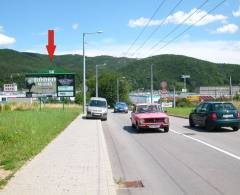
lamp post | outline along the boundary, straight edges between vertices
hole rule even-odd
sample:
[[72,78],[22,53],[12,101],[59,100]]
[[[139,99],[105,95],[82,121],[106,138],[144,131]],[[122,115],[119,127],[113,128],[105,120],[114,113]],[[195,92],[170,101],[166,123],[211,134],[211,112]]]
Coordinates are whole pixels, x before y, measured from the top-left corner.
[[98,97],[98,67],[101,66],[106,66],[105,62],[104,64],[100,65],[96,65],[96,97]]
[[153,103],[153,64],[151,64],[151,103]]
[[102,31],[99,31],[95,32],[91,32],[83,33],[83,112],[85,115],[86,111],[86,78],[85,65],[86,67],[85,62],[85,36],[87,35],[94,34],[98,34],[102,33]]
[[[121,101],[119,99],[119,81],[122,81],[118,79],[120,78],[117,78],[117,102]],[[125,79],[125,77],[121,77],[121,79]]]

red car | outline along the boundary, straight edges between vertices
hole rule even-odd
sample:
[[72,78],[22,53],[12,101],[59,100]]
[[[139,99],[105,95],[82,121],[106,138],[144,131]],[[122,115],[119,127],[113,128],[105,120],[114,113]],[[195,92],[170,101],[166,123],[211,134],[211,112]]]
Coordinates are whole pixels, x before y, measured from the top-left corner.
[[133,110],[131,114],[131,117],[132,127],[137,129],[137,131],[140,131],[142,129],[157,129],[161,128],[164,129],[164,132],[168,132],[169,130],[169,117],[162,109],[160,104],[154,103],[144,103],[142,104],[138,104],[134,105]]

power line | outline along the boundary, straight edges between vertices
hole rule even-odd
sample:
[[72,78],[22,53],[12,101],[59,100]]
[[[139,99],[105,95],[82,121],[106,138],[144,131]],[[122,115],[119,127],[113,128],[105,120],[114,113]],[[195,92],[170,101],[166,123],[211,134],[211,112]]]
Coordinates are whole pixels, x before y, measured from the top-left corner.
[[168,37],[180,27],[190,18],[196,13],[199,13],[200,9],[205,5],[206,5],[209,0],[205,0],[199,7],[186,18],[179,24],[173,29],[165,36],[159,41],[151,47],[147,53],[148,53],[156,47]]
[[132,43],[128,49],[126,53],[127,56],[129,52],[134,45],[141,36],[145,31],[146,29],[149,25],[152,20],[158,12],[162,6],[165,2],[167,0],[163,0],[159,5],[156,10],[155,10],[153,14],[146,24],[142,30],[138,35],[134,41]]
[[169,41],[164,45],[160,48],[159,49],[158,51],[164,48],[174,41],[181,36],[186,32],[192,28],[192,27],[203,19],[209,14],[215,10],[227,0],[224,0],[222,1],[218,4],[215,6],[210,10],[203,16],[198,20],[191,25],[182,32]]
[[142,45],[139,46],[135,51],[132,56],[134,56],[138,50],[139,51],[142,47],[143,49],[143,47],[151,38],[160,28],[166,21],[168,17],[169,16],[174,12],[177,7],[181,4],[183,0],[179,0],[177,4],[172,8],[165,19],[163,20],[162,21],[159,26],[157,26],[142,44]]

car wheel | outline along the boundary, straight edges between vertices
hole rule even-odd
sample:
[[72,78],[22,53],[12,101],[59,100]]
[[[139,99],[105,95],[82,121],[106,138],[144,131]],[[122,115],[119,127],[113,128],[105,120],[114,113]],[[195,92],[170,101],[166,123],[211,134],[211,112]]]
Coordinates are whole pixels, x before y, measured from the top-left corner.
[[134,128],[135,130],[136,127],[132,122],[132,128]]
[[232,127],[233,131],[238,131],[239,130],[239,126],[234,126]]
[[191,127],[195,127],[195,125],[192,118],[190,116],[189,119],[189,126]]
[[169,130],[169,125],[168,127],[164,127],[164,131],[166,134]]
[[140,133],[141,129],[137,126],[139,125],[137,123],[135,127],[136,133]]

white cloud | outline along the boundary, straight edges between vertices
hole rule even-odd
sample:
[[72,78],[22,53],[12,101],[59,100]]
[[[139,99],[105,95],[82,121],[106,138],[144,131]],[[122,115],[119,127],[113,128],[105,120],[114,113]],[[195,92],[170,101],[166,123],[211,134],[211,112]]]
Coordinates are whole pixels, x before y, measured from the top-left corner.
[[[168,24],[172,23],[174,24],[178,24],[182,23],[182,21],[188,17],[192,14],[193,14],[189,19],[184,22],[184,24],[188,25],[192,25],[195,23],[196,26],[201,26],[214,22],[218,21],[225,22],[227,18],[228,17],[221,14],[211,15],[213,14],[207,14],[207,12],[203,10],[198,10],[195,8],[188,12],[179,11],[169,16],[165,19],[157,20],[149,20],[151,19],[141,17],[141,18],[134,20],[129,20],[129,21],[128,25],[131,27],[142,27],[144,26],[150,21],[149,25],[150,26],[156,26],[161,25],[161,24],[164,20],[164,24]],[[197,22],[199,20],[203,17],[204,16],[205,16],[201,21]],[[192,13],[196,12],[195,13],[195,14]]]
[[225,25],[216,29],[217,30],[213,32],[217,33],[226,33],[233,34],[237,32],[239,28],[237,25],[233,24],[229,24]]
[[0,34],[0,45],[7,45],[14,44],[16,42],[15,38],[7,36],[8,35]]
[[72,29],[77,30],[79,27],[79,25],[80,24],[76,23],[72,25]]
[[240,17],[240,6],[237,11],[234,11],[232,12],[233,16],[238,17]]
[[134,27],[142,27],[148,24],[150,26],[156,26],[160,25],[162,21],[160,20],[151,20],[151,22],[149,18],[140,17],[140,18],[135,20],[133,19],[129,20],[129,21],[128,25],[133,28]]

